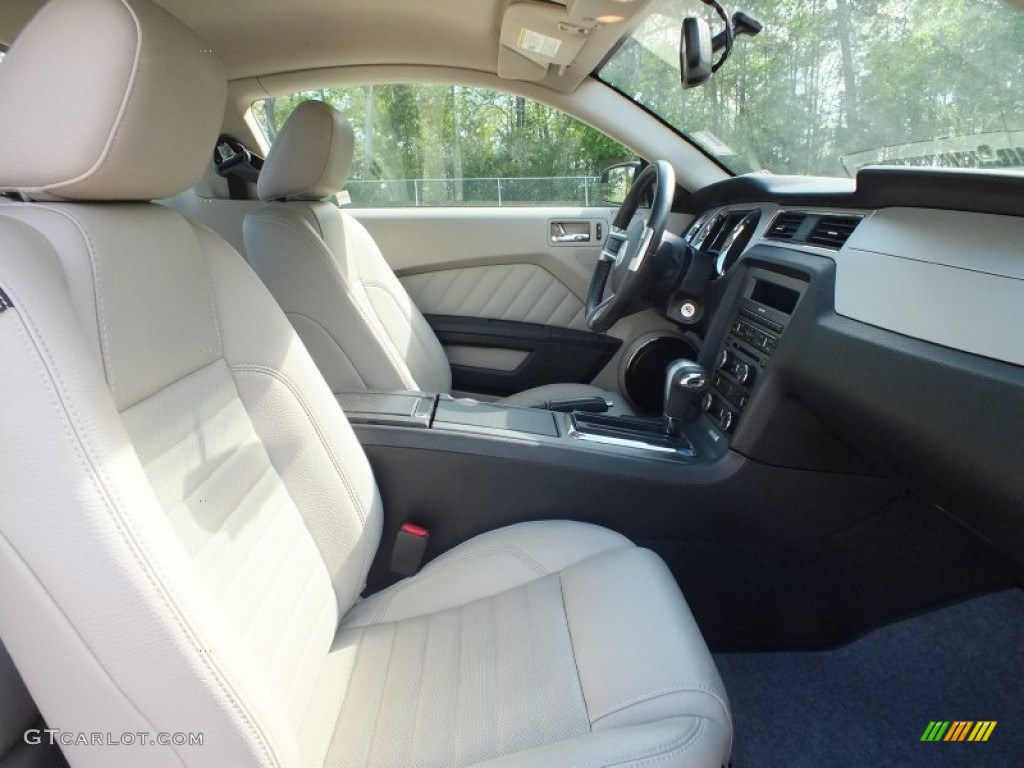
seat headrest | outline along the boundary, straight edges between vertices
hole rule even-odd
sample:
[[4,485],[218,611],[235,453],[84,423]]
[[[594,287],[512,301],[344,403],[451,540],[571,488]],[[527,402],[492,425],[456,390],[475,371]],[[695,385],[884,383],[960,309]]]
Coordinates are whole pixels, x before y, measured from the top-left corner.
[[261,200],[320,200],[343,189],[350,173],[354,148],[354,135],[350,123],[340,112],[324,102],[308,101],[299,105],[288,118],[271,148],[260,174],[257,190]]
[[16,192],[28,199],[147,201],[177,194],[195,184],[209,164],[224,114],[226,83],[223,68],[209,48],[178,20],[148,0],[52,0],[38,12],[14,42],[0,72],[0,191]]

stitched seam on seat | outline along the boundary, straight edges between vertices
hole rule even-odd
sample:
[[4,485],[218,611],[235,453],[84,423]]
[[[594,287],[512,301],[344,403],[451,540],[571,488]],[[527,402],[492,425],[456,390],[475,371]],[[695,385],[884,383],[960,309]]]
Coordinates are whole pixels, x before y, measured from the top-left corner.
[[452,560],[423,571],[399,584],[397,589],[386,596],[372,616],[370,624],[378,624],[385,623],[384,618],[393,598],[410,586],[418,582],[428,575],[445,571],[452,567],[472,560],[476,558],[507,551],[517,557],[542,576],[549,575],[549,571],[530,557],[520,548],[508,545],[504,545],[466,554]]
[[594,718],[592,725],[605,718],[636,705],[659,697],[675,693],[687,693],[698,692],[711,696],[721,707],[729,720],[729,709],[717,691],[712,687],[699,683],[686,683],[678,686],[658,689],[639,696],[634,697],[603,711]]
[[368,289],[373,288],[387,296],[395,305],[407,323],[414,339],[415,339],[424,355],[429,359],[429,353],[427,349],[427,344],[412,317],[411,313],[407,314],[397,297],[391,289],[384,285],[373,281],[362,281],[363,288],[368,294]]
[[[229,365],[230,369],[234,371],[256,373],[266,375],[279,381],[289,390],[304,412],[318,437],[321,445],[330,459],[354,507],[357,516],[364,528],[367,524],[367,515],[364,509],[352,482],[326,438],[319,422],[297,388],[291,380],[281,372],[259,364],[240,363],[236,365]],[[371,548],[363,543],[363,568],[364,572],[368,571],[372,561]]]
[[368,384],[361,375],[349,356],[348,356],[332,334],[321,324],[313,318],[302,313],[296,312],[285,312],[286,317],[300,317],[315,325],[322,330],[349,364],[352,370],[364,388],[368,388]]
[[606,768],[612,768],[629,764],[635,767],[642,765],[665,761],[689,751],[697,744],[699,738],[705,730],[708,722],[707,718],[697,718],[697,725],[691,732],[671,742],[627,756],[615,763],[590,763],[576,768],[595,768],[599,766]]
[[[274,217],[256,215],[260,220],[286,228],[311,244],[318,255],[327,265],[344,291],[353,294],[351,283],[342,275],[324,241],[309,235],[291,224]],[[416,383],[403,371],[401,362],[396,358],[386,344],[380,344],[381,349],[394,371],[398,375],[404,386],[410,389],[416,389]],[[381,334],[376,331],[374,322],[367,314],[365,310],[353,296],[352,305],[363,320],[367,329],[375,338],[380,339]]]
[[[319,187],[326,186],[324,177],[326,176],[331,165],[330,161],[334,144],[334,140],[336,132],[335,120],[333,114],[327,114],[329,139],[327,151],[323,158],[322,167],[315,184],[313,188],[314,191]],[[302,194],[300,192],[295,194]]]
[[[382,623],[385,614],[393,598],[408,587],[431,574],[438,573],[459,564],[484,556],[506,551],[511,553],[543,576],[548,575],[553,572],[528,555],[525,551],[515,545],[498,545],[464,554],[437,564],[430,564],[416,575],[396,584],[381,600],[381,605],[375,610],[370,619],[369,624]],[[571,564],[567,567],[578,565],[589,560],[619,550],[635,547],[629,540],[624,540],[621,545],[604,549]]]
[[254,373],[266,375],[282,383],[289,391],[300,406],[314,430],[322,447],[328,455],[352,502],[356,508],[356,512],[361,522],[366,523],[366,518],[362,509],[362,505],[351,481],[329,443],[318,420],[293,382],[285,375],[279,371],[257,363],[238,363],[229,365],[230,370],[242,373]]
[[422,330],[414,320],[411,310],[407,312],[393,290],[387,285],[370,280],[362,281],[364,288],[374,288],[382,292],[392,300],[405,320],[408,324],[413,336],[419,344],[421,349],[429,361],[429,342],[424,339]]
[[[81,648],[94,662],[99,669],[103,671],[105,677],[112,687],[120,693],[123,700],[153,732],[158,729],[136,705],[132,698],[127,695],[105,666],[96,656],[89,644],[81,635],[77,628],[67,615],[63,607],[54,597],[35,571],[1,529],[0,537],[6,544],[12,553],[32,577],[38,588],[45,594],[54,610],[58,612],[63,619],[65,627],[71,631],[78,640]],[[182,766],[187,765],[174,744],[169,744],[173,752],[178,758]]]
[[[297,661],[293,664],[293,668],[298,668],[303,665],[316,636],[314,632],[310,632],[307,636],[301,652],[297,655]],[[293,673],[285,693],[283,702],[287,710],[291,711],[292,703],[295,687],[299,679],[297,675]],[[337,607],[337,601],[333,597],[324,600],[319,612],[310,626],[318,626],[322,616],[333,606]],[[322,670],[322,665],[317,675],[318,680]],[[303,709],[303,719],[305,718],[306,708]],[[323,659],[326,663],[326,654]]]
[[[348,683],[339,704],[333,731],[327,747],[327,755],[330,755],[335,742],[338,737],[340,725],[346,702],[352,690],[351,679],[358,667],[360,658],[366,646],[364,642],[366,631],[366,627],[358,627],[352,630],[358,632],[359,636],[356,646],[356,652],[352,664]],[[303,716],[304,722],[309,716],[309,707],[312,703],[314,697],[311,697]],[[333,647],[324,660],[325,667],[330,653],[334,652]],[[334,641],[338,639],[336,633]],[[323,666],[320,673],[323,674]]]
[[190,231],[195,241],[198,253],[201,254],[201,259],[204,275],[205,275],[212,318],[214,323],[216,334],[222,357],[224,354],[224,346],[213,288],[213,282],[208,263],[207,254],[195,225],[190,222]]
[[127,11],[135,25],[136,35],[136,42],[132,65],[125,91],[117,114],[114,119],[112,132],[108,132],[108,138],[95,162],[87,169],[76,177],[52,184],[40,189],[48,191],[58,190],[82,182],[97,174],[109,159],[111,151],[125,123],[124,117],[127,113],[129,106],[137,92],[135,88],[141,55],[142,43],[142,30],[136,13],[125,0],[121,0],[121,4]]
[[[134,561],[178,627],[192,643],[194,647],[207,647],[196,635],[196,629],[182,612],[181,608],[171,597],[171,588],[159,575],[155,564],[148,555],[134,528],[131,520],[121,514],[122,504],[114,491],[104,480],[100,463],[94,459],[94,450],[86,430],[78,431],[79,420],[72,401],[62,395],[67,391],[52,354],[16,290],[8,286],[7,290],[17,302],[18,315],[22,320],[20,328],[31,356],[35,361],[45,385],[49,384],[51,403],[75,453]],[[200,660],[211,673],[214,680],[234,710],[250,728],[259,746],[270,763],[281,765],[272,748],[269,739],[255,720],[223,669],[214,662],[212,654],[200,654]]]
[[[86,229],[77,218],[67,211],[55,207],[43,205],[42,208],[57,214],[69,221],[79,232],[84,242],[89,256],[93,281],[94,304],[99,334],[99,339],[104,368],[104,376],[111,393],[116,403],[116,386],[113,375],[113,368],[109,351],[109,342],[99,266],[91,236]],[[56,252],[56,247],[50,239],[42,235]],[[32,225],[27,225],[41,234],[43,233]]]
[[568,611],[565,601],[564,590],[561,573],[557,574],[559,582],[559,590],[560,598],[572,655],[578,686],[590,727],[591,734],[593,731],[593,725],[594,721],[590,718],[590,707],[587,701],[582,681],[582,676],[580,672],[571,627],[568,616]]
[[374,750],[374,745],[377,740],[379,731],[378,728],[381,713],[388,688],[388,680],[389,674],[394,668],[391,662],[394,655],[394,650],[398,635],[397,628],[391,628],[391,640],[386,661],[384,666],[385,670],[379,696],[377,701],[376,712],[372,721],[371,732],[371,736],[367,748],[368,756],[372,757]]

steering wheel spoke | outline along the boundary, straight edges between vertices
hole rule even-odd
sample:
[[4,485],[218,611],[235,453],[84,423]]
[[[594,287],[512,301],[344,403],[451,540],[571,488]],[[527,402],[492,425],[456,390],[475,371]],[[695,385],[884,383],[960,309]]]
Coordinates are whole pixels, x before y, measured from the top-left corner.
[[644,231],[640,241],[640,245],[630,261],[628,268],[630,272],[636,273],[640,271],[643,266],[645,258],[651,247],[654,236],[654,230],[645,224]]
[[[588,312],[587,321],[592,324],[597,323],[602,323],[609,314],[611,313],[617,302],[617,295],[614,292],[603,299],[593,311],[592,315]],[[591,322],[591,316],[593,318],[593,323]]]
[[615,262],[619,254],[626,244],[628,240],[628,232],[618,227],[613,225],[608,233],[606,237],[605,246],[601,253],[600,259],[605,261]]

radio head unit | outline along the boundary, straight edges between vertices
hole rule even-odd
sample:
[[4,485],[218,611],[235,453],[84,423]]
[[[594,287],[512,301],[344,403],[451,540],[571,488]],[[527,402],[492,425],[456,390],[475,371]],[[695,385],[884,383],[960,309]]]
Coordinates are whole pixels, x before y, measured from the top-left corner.
[[740,295],[730,313],[728,330],[716,358],[709,391],[702,398],[701,409],[725,434],[735,430],[785,332],[788,323],[807,287],[807,283],[798,279],[768,271],[758,267],[748,272]]

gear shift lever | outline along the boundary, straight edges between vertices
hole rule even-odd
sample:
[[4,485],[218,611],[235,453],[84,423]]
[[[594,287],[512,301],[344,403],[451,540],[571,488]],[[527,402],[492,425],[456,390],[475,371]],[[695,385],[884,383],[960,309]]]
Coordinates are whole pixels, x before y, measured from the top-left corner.
[[679,359],[670,364],[666,371],[666,377],[663,406],[663,429],[668,436],[677,436],[690,405],[708,388],[708,378],[706,372],[699,363],[685,359]]

